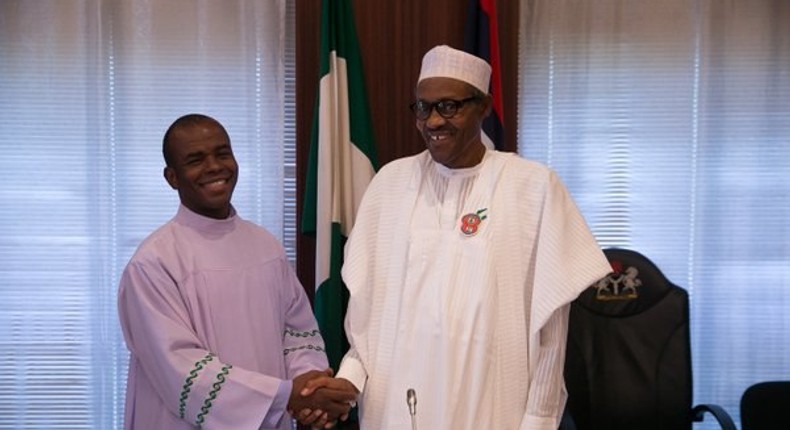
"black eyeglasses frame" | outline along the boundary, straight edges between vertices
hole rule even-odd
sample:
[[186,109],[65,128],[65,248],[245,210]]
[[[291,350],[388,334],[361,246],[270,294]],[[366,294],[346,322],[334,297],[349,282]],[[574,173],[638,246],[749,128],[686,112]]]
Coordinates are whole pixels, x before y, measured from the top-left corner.
[[[443,118],[448,119],[454,118],[466,103],[479,100],[480,96],[471,96],[466,98],[458,100],[452,99],[441,99],[435,102],[427,102],[423,100],[418,100],[410,104],[409,107],[412,112],[418,120],[423,121],[427,120],[431,115],[434,110]],[[428,106],[423,110],[418,110],[418,106],[422,103]]]

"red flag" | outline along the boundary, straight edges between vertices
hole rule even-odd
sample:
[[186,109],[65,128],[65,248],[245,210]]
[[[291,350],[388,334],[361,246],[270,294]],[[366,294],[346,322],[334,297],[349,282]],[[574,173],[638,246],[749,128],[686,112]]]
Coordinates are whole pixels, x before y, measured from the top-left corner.
[[488,61],[492,68],[492,74],[489,92],[493,95],[493,106],[492,113],[483,123],[484,140],[488,139],[495,149],[504,149],[503,109],[498,34],[496,14],[496,0],[469,0],[468,10],[465,28],[464,50]]

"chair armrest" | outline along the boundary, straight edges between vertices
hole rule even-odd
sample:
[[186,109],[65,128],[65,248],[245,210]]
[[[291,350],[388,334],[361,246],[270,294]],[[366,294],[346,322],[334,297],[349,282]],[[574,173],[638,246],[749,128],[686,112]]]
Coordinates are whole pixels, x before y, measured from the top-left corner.
[[694,422],[703,422],[705,413],[708,412],[714,416],[723,430],[737,430],[731,417],[721,406],[713,404],[701,404],[694,407],[692,411],[692,418]]

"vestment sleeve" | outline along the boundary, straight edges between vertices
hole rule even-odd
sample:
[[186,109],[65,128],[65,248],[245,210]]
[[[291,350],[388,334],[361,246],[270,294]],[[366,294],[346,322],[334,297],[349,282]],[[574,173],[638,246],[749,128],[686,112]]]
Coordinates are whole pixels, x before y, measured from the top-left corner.
[[[264,419],[278,421],[284,411],[270,410],[277,395],[289,394],[288,381],[251,371],[223,362],[198,339],[183,301],[177,290],[176,283],[163,268],[154,264],[131,262],[122,275],[119,293],[119,317],[127,345],[132,353],[133,369],[144,373],[160,400],[171,413],[192,424],[206,429],[259,428]],[[285,406],[279,401],[280,409]]]
[[325,351],[325,346],[307,296],[304,289],[290,265],[284,260],[282,265],[284,273],[283,277],[289,300],[285,321],[286,325],[283,342],[284,354],[288,376],[290,380],[310,370],[323,370],[329,367]]

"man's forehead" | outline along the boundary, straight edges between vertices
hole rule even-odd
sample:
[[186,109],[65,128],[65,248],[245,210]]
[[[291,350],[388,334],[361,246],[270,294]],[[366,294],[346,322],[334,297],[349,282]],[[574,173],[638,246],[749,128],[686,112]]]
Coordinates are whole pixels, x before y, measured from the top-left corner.
[[180,124],[175,127],[173,131],[181,135],[185,134],[206,133],[214,132],[218,130],[224,130],[222,126],[217,122],[207,118],[199,120]]
[[209,124],[187,126],[174,130],[170,145],[176,150],[183,153],[191,153],[209,151],[213,151],[225,147],[230,147],[230,141],[226,132],[220,127],[213,126]]
[[227,140],[227,134],[222,126],[215,122],[206,120],[207,121],[202,121],[183,125],[176,128],[173,131],[174,136],[180,141],[202,140],[211,137],[221,136]]

